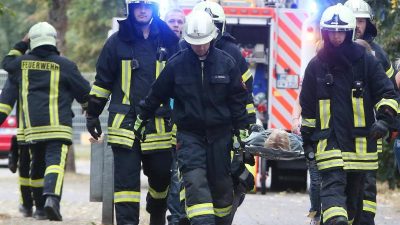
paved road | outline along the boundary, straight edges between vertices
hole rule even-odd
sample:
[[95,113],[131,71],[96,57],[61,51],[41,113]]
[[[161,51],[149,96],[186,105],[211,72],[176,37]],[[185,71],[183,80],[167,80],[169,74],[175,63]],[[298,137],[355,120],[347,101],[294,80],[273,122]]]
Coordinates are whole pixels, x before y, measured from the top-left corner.
[[[55,224],[59,225],[63,224],[74,225],[99,225],[101,221],[101,203],[89,203],[89,180],[88,171],[89,165],[87,161],[77,161],[78,174],[67,174],[65,180],[65,185],[63,194],[62,211],[64,221],[60,223],[36,221],[31,218],[26,219],[21,217],[17,210],[18,205],[17,176],[10,173],[6,168],[0,168],[0,224],[9,225],[46,225]],[[306,216],[309,205],[308,196],[304,193],[267,193],[267,195],[253,194],[247,195],[246,199],[242,206],[238,211],[234,223],[236,225],[304,225],[308,224],[308,220]],[[400,208],[394,208],[390,200],[384,199],[379,202],[377,221],[377,225],[396,225],[400,220]],[[144,209],[145,195],[142,193],[142,207],[141,224],[148,225],[148,216]],[[143,185],[144,189],[147,186]]]

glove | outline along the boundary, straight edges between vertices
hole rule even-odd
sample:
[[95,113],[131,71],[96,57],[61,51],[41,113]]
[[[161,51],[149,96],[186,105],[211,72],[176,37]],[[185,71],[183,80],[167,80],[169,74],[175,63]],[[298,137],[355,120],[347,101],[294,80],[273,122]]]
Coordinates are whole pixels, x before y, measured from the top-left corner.
[[17,167],[17,163],[14,159],[14,156],[13,158],[11,151],[8,155],[8,166],[9,170],[13,173],[16,173]]
[[371,139],[376,140],[382,138],[387,134],[389,125],[384,121],[382,120],[377,120],[371,127],[370,131],[369,136]]
[[236,154],[233,157],[231,165],[231,171],[233,179],[236,184],[240,183],[244,185],[246,189],[246,191],[250,191],[254,189],[255,182],[254,181],[254,177],[248,170],[245,165],[240,159],[240,155]]
[[98,117],[94,117],[90,115],[88,115],[86,119],[86,125],[87,129],[93,138],[96,140],[101,136],[102,132],[101,125],[100,121]]
[[143,142],[146,138],[144,133],[145,129],[144,129],[147,122],[147,121],[142,120],[140,117],[140,115],[138,115],[135,122],[134,127],[134,133],[136,138]]
[[11,146],[10,151],[8,155],[8,167],[11,172],[14,173],[16,172],[18,166],[19,154],[18,142],[17,141],[16,136],[13,136],[11,140]]
[[261,132],[265,131],[264,127],[260,125],[256,124],[251,124],[249,128],[249,133],[251,134],[253,132]]

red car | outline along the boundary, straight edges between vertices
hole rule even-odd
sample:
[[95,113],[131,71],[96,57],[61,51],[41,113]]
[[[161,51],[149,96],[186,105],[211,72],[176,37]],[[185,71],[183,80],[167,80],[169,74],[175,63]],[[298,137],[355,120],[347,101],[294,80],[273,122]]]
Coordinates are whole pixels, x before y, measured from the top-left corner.
[[0,159],[5,158],[7,158],[11,147],[11,141],[13,136],[16,135],[17,131],[17,120],[14,112],[10,115],[6,119],[0,127]]

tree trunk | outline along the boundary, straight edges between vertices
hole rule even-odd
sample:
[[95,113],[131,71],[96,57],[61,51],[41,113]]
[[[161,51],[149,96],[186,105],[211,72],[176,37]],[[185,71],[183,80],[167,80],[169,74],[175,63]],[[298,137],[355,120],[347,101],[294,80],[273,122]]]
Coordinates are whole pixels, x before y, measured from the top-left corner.
[[61,54],[65,54],[66,48],[66,44],[65,35],[67,31],[68,25],[68,20],[67,11],[70,0],[51,0],[51,4],[49,8],[49,13],[48,15],[49,23],[53,25],[57,31],[58,33],[58,45],[57,43],[58,49],[61,53]]

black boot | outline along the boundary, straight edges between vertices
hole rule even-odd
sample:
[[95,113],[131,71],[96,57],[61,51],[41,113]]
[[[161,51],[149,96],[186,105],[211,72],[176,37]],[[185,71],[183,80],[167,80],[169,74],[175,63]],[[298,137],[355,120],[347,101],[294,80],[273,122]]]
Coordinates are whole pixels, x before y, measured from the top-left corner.
[[162,213],[151,213],[150,216],[150,225],[165,225],[166,223],[166,213],[164,212]]
[[347,218],[342,216],[337,216],[339,217],[335,217],[330,219],[325,223],[323,224],[330,225],[348,225],[348,220]]
[[43,208],[39,209],[41,208],[36,208],[35,212],[33,214],[33,218],[35,218],[37,220],[46,220],[48,219],[45,211]]
[[49,220],[54,221],[62,221],[62,217],[60,213],[60,207],[59,198],[55,196],[47,196],[46,198],[45,207],[45,211]]
[[26,207],[22,205],[20,205],[19,208],[19,212],[25,217],[32,217],[32,208]]

